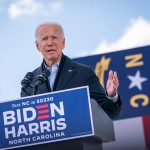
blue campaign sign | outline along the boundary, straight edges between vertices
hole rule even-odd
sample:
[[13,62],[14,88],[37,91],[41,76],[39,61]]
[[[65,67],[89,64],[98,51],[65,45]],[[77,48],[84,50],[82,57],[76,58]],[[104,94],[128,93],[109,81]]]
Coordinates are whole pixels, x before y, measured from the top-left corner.
[[17,147],[21,147],[29,145],[33,145],[43,143],[53,142],[60,141],[77,138],[90,136],[94,135],[93,124],[92,120],[91,107],[89,95],[89,90],[87,86],[86,87],[76,88],[68,90],[59,91],[35,96],[8,101],[0,103],[0,149],[4,150],[5,149],[9,149]]

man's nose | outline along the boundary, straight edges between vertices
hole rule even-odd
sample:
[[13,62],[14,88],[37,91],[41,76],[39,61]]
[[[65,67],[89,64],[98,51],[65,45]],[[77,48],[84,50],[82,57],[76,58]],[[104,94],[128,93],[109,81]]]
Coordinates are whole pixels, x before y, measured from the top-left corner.
[[47,43],[48,42],[47,44],[50,45],[48,46],[53,45],[53,43],[52,39],[48,39]]

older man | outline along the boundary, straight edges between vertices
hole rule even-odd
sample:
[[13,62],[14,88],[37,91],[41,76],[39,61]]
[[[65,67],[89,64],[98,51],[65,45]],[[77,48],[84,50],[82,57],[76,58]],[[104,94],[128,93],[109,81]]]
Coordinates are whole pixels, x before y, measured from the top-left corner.
[[[62,53],[62,52],[65,47],[65,39],[63,29],[61,25],[57,23],[43,23],[36,28],[35,35],[36,39],[35,43],[38,50],[43,56],[43,61],[40,67],[39,67],[33,71],[34,77],[30,84],[34,85],[36,81],[36,77],[42,73],[45,69],[47,69],[51,72],[49,77],[48,80],[38,87],[36,94],[40,94],[55,91],[67,89],[84,86],[89,86],[90,93],[90,97],[96,100],[99,104],[110,117],[114,117],[119,114],[121,106],[121,101],[120,97],[117,92],[119,84],[117,74],[116,72],[110,71],[109,72],[106,88],[106,91],[104,90],[99,81],[99,80],[92,69],[88,66],[81,64],[77,63],[73,61]],[[21,95],[22,97],[26,96],[31,95],[33,94],[33,90],[31,86],[27,87],[26,92],[22,90]],[[76,103],[75,100],[74,103]]]

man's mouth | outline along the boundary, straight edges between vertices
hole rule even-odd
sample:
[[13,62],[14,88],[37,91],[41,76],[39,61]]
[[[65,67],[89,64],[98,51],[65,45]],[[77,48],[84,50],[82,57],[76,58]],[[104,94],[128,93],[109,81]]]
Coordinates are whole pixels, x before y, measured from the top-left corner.
[[46,50],[46,52],[53,52],[57,50],[54,49],[48,49],[50,50]]

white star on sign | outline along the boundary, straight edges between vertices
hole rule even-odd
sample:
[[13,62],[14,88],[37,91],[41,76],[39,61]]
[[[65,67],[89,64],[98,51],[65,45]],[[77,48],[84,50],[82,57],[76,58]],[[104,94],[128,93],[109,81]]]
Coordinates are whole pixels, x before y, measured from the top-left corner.
[[142,82],[144,82],[148,79],[144,77],[141,77],[140,75],[140,71],[138,70],[135,75],[135,76],[128,75],[128,79],[132,80],[131,81],[131,85],[130,83],[129,88],[130,89],[136,86],[139,90],[142,90]]

